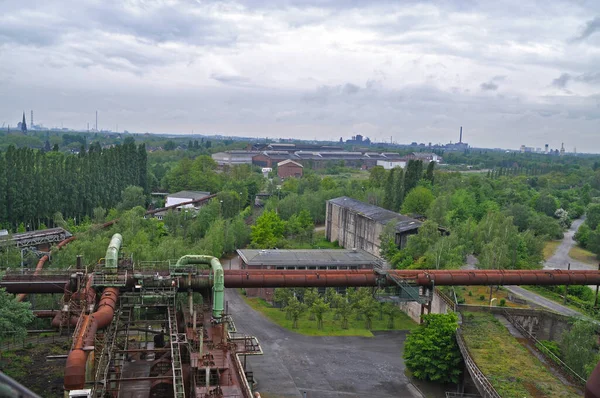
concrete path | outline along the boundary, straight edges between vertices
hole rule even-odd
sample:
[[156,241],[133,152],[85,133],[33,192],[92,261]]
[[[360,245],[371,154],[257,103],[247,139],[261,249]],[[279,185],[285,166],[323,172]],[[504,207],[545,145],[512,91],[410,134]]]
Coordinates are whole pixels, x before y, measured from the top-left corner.
[[585,220],[581,218],[574,221],[568,231],[564,233],[564,236],[561,243],[557,248],[555,253],[544,263],[544,269],[567,269],[570,262],[572,270],[581,270],[598,269],[595,266],[580,262],[571,258],[569,255],[569,251],[577,244],[573,239],[575,233]]
[[249,307],[235,289],[226,289],[226,299],[238,330],[244,334],[257,336],[264,352],[263,356],[248,356],[248,365],[258,383],[257,391],[268,397],[288,397],[301,398],[306,391],[306,398],[335,398],[370,397],[381,398],[396,397],[419,398],[423,396],[410,382],[404,374],[405,367],[402,358],[403,345],[407,332],[400,331],[376,333],[374,338],[358,337],[316,337],[300,335],[280,327]]

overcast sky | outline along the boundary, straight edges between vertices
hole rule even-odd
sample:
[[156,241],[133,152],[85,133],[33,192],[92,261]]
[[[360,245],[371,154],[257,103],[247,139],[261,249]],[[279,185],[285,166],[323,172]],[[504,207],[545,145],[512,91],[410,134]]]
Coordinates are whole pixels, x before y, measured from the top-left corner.
[[505,0],[395,1],[356,1],[308,0],[224,2],[196,1],[19,1],[5,0],[0,2],[0,121],[15,125],[24,111],[34,110],[35,123],[81,129],[94,124],[94,111],[99,110],[99,128],[143,132],[194,133],[337,140],[359,133],[376,141],[442,143],[457,142],[460,125],[464,130],[464,140],[475,146],[517,148],[521,145],[558,148],[563,141],[567,151],[600,152],[600,1]]

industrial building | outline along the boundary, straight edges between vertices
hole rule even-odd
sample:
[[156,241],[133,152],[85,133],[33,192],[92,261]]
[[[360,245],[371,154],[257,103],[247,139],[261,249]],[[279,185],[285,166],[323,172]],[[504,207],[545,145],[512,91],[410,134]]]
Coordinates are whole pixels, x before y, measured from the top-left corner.
[[[373,255],[363,250],[357,249],[336,249],[302,250],[263,250],[237,249],[241,269],[290,270],[358,270],[378,268],[382,269],[387,268],[385,262]],[[273,288],[258,287],[246,289],[246,295],[253,297],[260,297],[268,301],[272,301]]]
[[[170,194],[166,196],[166,202],[165,207],[167,207],[183,203],[201,199],[205,197],[210,196],[210,192],[198,191],[181,191],[176,193]],[[176,208],[179,210],[182,208],[192,208],[195,206],[189,203],[188,205],[184,205]]]
[[252,157],[258,152],[254,151],[233,150],[231,151],[221,152],[215,153],[211,155],[212,159],[220,166],[229,165],[252,164]]
[[278,177],[282,179],[293,177],[300,178],[303,174],[303,166],[299,163],[292,160],[288,159],[277,164],[277,169]]
[[380,236],[388,223],[393,223],[395,232],[395,244],[402,249],[406,244],[409,235],[418,233],[418,228],[423,224],[419,220],[347,197],[340,197],[326,201],[326,238],[330,241],[337,241],[339,245],[345,248],[351,248],[362,249],[376,256],[380,256]]

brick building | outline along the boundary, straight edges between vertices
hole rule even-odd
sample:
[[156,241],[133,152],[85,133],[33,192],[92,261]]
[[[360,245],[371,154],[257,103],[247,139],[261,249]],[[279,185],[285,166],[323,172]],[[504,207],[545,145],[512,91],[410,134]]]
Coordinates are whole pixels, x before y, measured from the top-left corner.
[[278,163],[277,168],[278,177],[282,179],[293,177],[300,178],[303,174],[303,166],[299,163],[289,159]]

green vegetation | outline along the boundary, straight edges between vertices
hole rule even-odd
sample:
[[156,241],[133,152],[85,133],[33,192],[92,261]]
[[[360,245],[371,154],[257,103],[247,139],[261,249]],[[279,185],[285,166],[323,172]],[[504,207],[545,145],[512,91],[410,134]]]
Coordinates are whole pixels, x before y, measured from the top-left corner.
[[547,260],[553,256],[561,242],[560,240],[550,240],[545,243],[543,250],[543,256],[544,260]]
[[539,360],[530,354],[528,350],[511,335],[505,327],[490,314],[482,313],[464,313],[461,329],[466,344],[471,355],[481,370],[501,396],[512,397],[538,397],[542,396],[555,397],[576,397],[580,396],[574,388],[565,385],[551,374]]
[[404,349],[404,359],[407,367],[415,378],[422,380],[427,380],[444,383],[457,383],[462,372],[460,366],[462,359],[455,337],[455,333],[458,326],[456,313],[448,314],[434,314],[424,315],[422,324],[408,335]]
[[569,331],[564,333],[560,341],[560,353],[559,357],[572,369],[584,379],[588,379],[593,369],[600,361],[600,355],[598,351],[597,326],[591,322],[581,319],[575,321]]
[[397,307],[379,303],[372,298],[370,289],[364,288],[356,290],[349,288],[346,295],[340,295],[333,289],[328,289],[323,297],[317,294],[315,289],[288,289],[283,288],[274,290],[274,301],[282,307],[277,308],[260,298],[245,298],[246,302],[254,309],[264,315],[276,324],[304,335],[323,336],[372,336],[371,331],[380,330],[411,330],[418,325],[406,315],[399,311]]
[[590,251],[578,246],[573,246],[569,251],[569,256],[573,259],[588,264],[597,266],[599,262],[595,254]]
[[27,333],[27,325],[34,320],[34,316],[31,310],[31,304],[27,302],[18,302],[14,295],[6,293],[4,289],[0,289],[0,344],[3,340],[15,338],[19,339],[24,337]]

